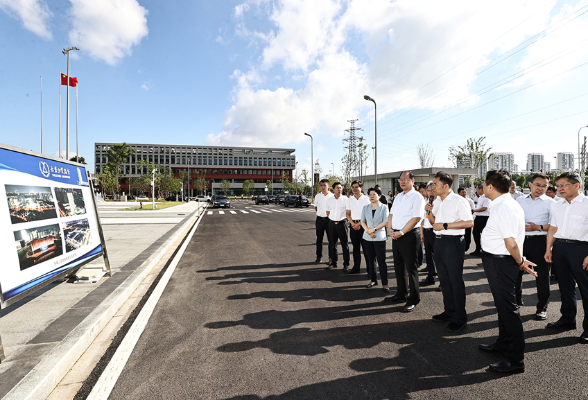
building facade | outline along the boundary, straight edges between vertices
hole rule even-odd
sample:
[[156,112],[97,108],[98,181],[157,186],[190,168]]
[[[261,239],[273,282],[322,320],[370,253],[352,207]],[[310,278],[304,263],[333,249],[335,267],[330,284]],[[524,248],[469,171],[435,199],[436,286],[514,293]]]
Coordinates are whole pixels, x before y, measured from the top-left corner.
[[536,172],[543,171],[544,167],[544,155],[540,153],[529,153],[527,157],[527,171],[532,172]]
[[[127,144],[135,150],[135,154],[129,157],[122,166],[121,192],[130,193],[128,181],[147,173],[147,167],[138,165],[140,160],[157,166],[168,167],[173,176],[178,176],[180,172],[185,171],[191,174],[197,170],[205,171],[205,178],[208,183],[206,193],[219,194],[222,180],[228,180],[230,184],[229,195],[242,195],[243,181],[252,180],[254,184],[251,194],[269,193],[265,191],[266,182],[271,180],[274,193],[282,191],[281,177],[283,172],[290,182],[295,179],[295,149],[216,146],[169,145],[155,144]],[[95,143],[95,174],[101,173],[108,162],[107,152],[114,143]],[[190,178],[190,188],[184,188],[184,193],[190,196],[198,194],[194,188],[195,178]]]
[[570,152],[558,152],[557,155],[557,164],[556,166],[558,170],[565,171],[572,170],[575,168],[574,161],[574,154]]
[[517,168],[515,167],[514,158],[514,154],[510,152],[498,152],[492,154],[489,158],[488,162],[490,169],[498,170],[499,169],[503,169],[507,170],[511,173],[515,172]]

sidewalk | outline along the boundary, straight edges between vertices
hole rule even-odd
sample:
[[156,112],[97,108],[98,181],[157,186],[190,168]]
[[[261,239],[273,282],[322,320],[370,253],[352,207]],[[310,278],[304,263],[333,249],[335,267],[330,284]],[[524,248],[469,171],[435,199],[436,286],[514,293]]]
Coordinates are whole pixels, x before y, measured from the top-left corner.
[[[115,205],[110,202],[98,204],[113,276],[103,278],[96,284],[76,284],[65,282],[55,282],[12,305],[0,311],[0,332],[6,358],[0,365],[0,398],[24,399],[30,395],[34,398],[43,398],[47,396],[148,273],[177,240],[181,236],[186,234],[188,229],[195,221],[199,213],[199,206],[205,207],[204,203],[191,202],[170,208],[145,212],[135,216],[135,212],[120,213],[112,211]],[[78,272],[78,276],[95,274],[105,263],[100,257]],[[131,205],[121,202],[121,208]]]

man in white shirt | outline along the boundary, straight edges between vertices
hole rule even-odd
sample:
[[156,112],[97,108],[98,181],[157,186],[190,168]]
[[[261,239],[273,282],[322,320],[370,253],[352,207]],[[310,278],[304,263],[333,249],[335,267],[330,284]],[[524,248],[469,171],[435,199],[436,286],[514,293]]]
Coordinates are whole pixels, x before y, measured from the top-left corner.
[[[467,197],[467,193],[465,189],[465,188],[460,187],[459,189],[458,187],[458,194],[464,198],[465,198],[469,205],[471,210],[472,216],[473,214],[473,210],[476,208],[474,202],[471,198]],[[471,244],[472,234],[472,227],[465,229],[465,236],[464,234],[465,242],[465,252],[467,252],[468,251]]]
[[348,230],[346,213],[348,197],[342,195],[342,186],[340,182],[333,183],[333,191],[334,195],[327,200],[326,210],[329,221],[330,236],[329,241],[329,253],[331,258],[331,262],[326,269],[333,269],[337,268],[338,256],[336,245],[340,241],[343,253],[344,268],[347,269],[350,262],[350,257],[348,243]]
[[[547,310],[550,293],[550,272],[549,267],[543,256],[545,252],[547,233],[552,212],[555,201],[545,194],[549,183],[549,177],[541,173],[536,173],[529,178],[529,185],[531,192],[529,195],[518,197],[516,200],[523,209],[525,216],[525,245],[523,251],[523,255],[537,264],[536,272],[538,273],[536,280],[538,301],[536,309],[536,320],[545,320],[547,317]],[[521,271],[517,280],[516,289],[517,305],[523,306],[522,295],[522,284],[523,272]]]
[[[319,264],[322,262],[323,246],[323,239],[326,231],[327,239],[330,244],[330,239],[329,222],[326,209],[327,198],[333,197],[333,193],[329,192],[329,179],[322,179],[319,183],[321,189],[321,193],[317,194],[314,201],[316,214],[315,228],[317,240],[316,241],[316,257],[315,263]],[[329,252],[329,262],[331,258],[331,254]]]
[[394,296],[386,297],[385,300],[395,302],[406,302],[403,312],[412,312],[420,300],[418,273],[418,252],[421,246],[420,237],[420,231],[417,225],[424,216],[424,209],[425,201],[421,194],[413,188],[415,179],[413,172],[407,171],[401,174],[399,182],[403,192],[397,195],[392,206],[388,221],[388,231],[393,240],[393,247],[394,265],[397,282],[397,292]]
[[508,193],[511,180],[510,174],[506,169],[488,171],[483,185],[485,196],[492,201],[489,205],[490,215],[481,237],[482,247],[482,261],[498,314],[499,336],[494,344],[481,344],[477,347],[483,351],[505,354],[506,358],[501,362],[490,365],[490,370],[502,373],[514,373],[525,372],[524,355],[525,343],[523,327],[516,301],[515,284],[521,269],[534,276],[538,275],[528,267],[536,265],[522,257],[522,249],[525,238],[525,218],[523,209]]
[[[436,236],[429,218],[431,214],[428,212],[422,222],[420,227],[421,241],[425,248],[427,277],[420,284],[420,286],[427,286],[435,284],[435,276],[437,276],[436,268],[434,258],[434,248]],[[427,184],[426,188],[429,199],[433,195],[433,205],[441,201],[435,192],[433,183],[432,181]]]
[[465,242],[464,237],[465,229],[474,225],[470,207],[466,200],[452,191],[453,178],[443,171],[439,171],[434,179],[435,192],[441,201],[435,205],[427,204],[425,210],[432,213],[429,217],[436,235],[435,246],[435,260],[443,296],[444,311],[432,317],[435,321],[451,321],[445,329],[452,333],[459,332],[467,326],[466,299],[465,284],[463,280],[463,267],[465,255]]
[[478,196],[478,200],[476,205],[476,209],[473,210],[475,215],[473,233],[474,240],[476,247],[475,251],[470,254],[476,256],[480,256],[481,252],[481,235],[484,228],[488,220],[490,214],[488,208],[489,203],[489,199],[484,195],[483,184],[478,184],[477,191]]
[[561,317],[558,321],[547,324],[547,328],[562,330],[575,329],[577,309],[576,283],[581,294],[584,312],[583,331],[579,343],[588,344],[588,198],[580,192],[580,176],[574,172],[564,172],[556,178],[558,192],[566,201],[556,203],[553,208],[549,231],[548,230],[545,258],[546,262],[553,262],[556,267],[556,271],[561,297]]
[[512,181],[509,190],[509,192],[513,199],[516,200],[520,197],[525,195],[523,193],[516,190],[516,182],[514,181]]
[[566,200],[562,197],[557,196],[557,189],[553,186],[549,186],[546,192],[546,195],[556,201],[564,201]]
[[344,269],[344,272],[351,274],[355,274],[360,272],[361,259],[361,250],[366,255],[362,238],[364,231],[361,225],[361,218],[363,207],[370,204],[369,197],[362,193],[363,185],[363,181],[353,181],[351,185],[352,193],[347,202],[346,217],[350,225],[350,237],[353,247],[353,267],[350,269]]

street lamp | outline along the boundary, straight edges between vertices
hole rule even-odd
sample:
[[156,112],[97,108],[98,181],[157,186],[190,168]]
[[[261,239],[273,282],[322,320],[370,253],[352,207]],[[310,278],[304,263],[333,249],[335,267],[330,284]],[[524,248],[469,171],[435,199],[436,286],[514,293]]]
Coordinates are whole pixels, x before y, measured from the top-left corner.
[[298,171],[297,167],[298,165],[298,161],[296,161],[295,164],[295,170],[296,174],[295,179],[295,188],[299,187],[298,186]]
[[[377,105],[374,99],[367,95],[364,95],[364,99],[368,101],[372,101],[374,104],[375,113],[374,117],[375,123],[375,140],[374,145],[375,145],[374,149],[378,148],[377,147]],[[374,159],[375,179],[375,185],[377,185],[377,152],[378,151],[374,150]]]
[[586,128],[588,128],[588,126],[583,126],[579,128],[578,133],[578,171],[580,172],[581,180],[580,185],[581,183],[582,194],[584,191],[584,174],[582,173],[581,166],[581,159],[580,140],[580,133],[581,129]]
[[69,160],[69,87],[70,65],[70,51],[75,50],[80,51],[76,46],[72,47],[63,48],[62,53],[67,56],[67,75],[66,86],[67,90],[66,97],[67,101],[66,102],[67,106],[66,107],[66,160],[70,161]]
[[334,164],[332,161],[331,165],[332,163],[332,172],[333,176],[335,176],[334,171]]
[[155,208],[154,201],[155,191],[154,182],[155,184],[154,178],[155,180],[155,174],[157,171],[157,169],[154,169],[152,172],[152,182],[151,180],[152,188],[152,210],[156,209]]
[[313,149],[313,136],[307,133],[304,133],[304,135],[309,136],[311,139],[311,185],[311,198],[315,197],[314,196],[314,168]]

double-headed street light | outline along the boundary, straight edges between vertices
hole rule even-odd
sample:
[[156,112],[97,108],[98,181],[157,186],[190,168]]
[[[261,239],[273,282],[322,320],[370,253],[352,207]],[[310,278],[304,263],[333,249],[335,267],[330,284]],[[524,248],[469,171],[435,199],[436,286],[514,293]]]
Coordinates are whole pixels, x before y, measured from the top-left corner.
[[70,161],[69,160],[69,95],[70,59],[70,51],[74,50],[79,51],[79,48],[75,47],[68,47],[63,49],[62,52],[65,55],[67,55],[67,87],[66,85],[67,91],[66,96],[67,102],[66,100],[67,105],[66,112],[66,160]]
[[313,150],[313,136],[307,133],[304,133],[304,135],[309,136],[311,139],[311,185],[311,198],[315,197],[314,196],[314,169]]
[[374,144],[375,148],[374,153],[374,160],[375,180],[375,184],[376,186],[378,182],[377,179],[377,105],[374,99],[367,95],[364,95],[364,99],[368,101],[370,101],[374,103],[375,111],[374,119],[375,123],[375,140]]

